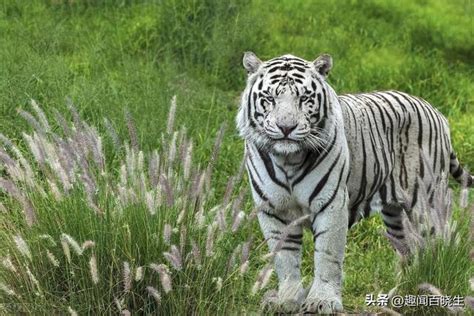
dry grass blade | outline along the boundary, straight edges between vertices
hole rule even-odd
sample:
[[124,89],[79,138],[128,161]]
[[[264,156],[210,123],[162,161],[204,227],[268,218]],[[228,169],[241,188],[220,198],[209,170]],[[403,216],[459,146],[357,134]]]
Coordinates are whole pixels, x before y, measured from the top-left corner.
[[31,203],[20,190],[12,181],[0,177],[0,191],[4,191],[19,202],[22,206],[25,217],[27,224],[31,227],[36,221],[36,211]]
[[110,121],[106,118],[104,118],[104,123],[108,134],[116,151],[120,151],[121,147],[122,147],[120,139],[116,130]]
[[206,184],[209,189],[210,187],[210,182],[212,177],[213,169],[217,160],[220,151],[224,136],[226,128],[226,123],[222,124],[217,134],[210,160],[206,170]]
[[125,118],[131,143],[131,145],[134,151],[139,151],[138,138],[137,133],[133,119],[131,114],[126,108],[125,113]]
[[163,264],[156,264],[152,263],[151,265],[150,263],[150,268],[159,274],[161,284],[165,293],[169,293],[172,289],[171,277],[167,266]]
[[15,236],[13,236],[13,241],[14,240],[17,250],[24,256],[30,260],[32,260],[32,254],[30,249],[28,245],[24,239],[21,236],[17,235]]
[[123,263],[123,281],[124,293],[129,293],[131,289],[132,283],[130,266],[129,262],[125,261]]
[[170,136],[174,129],[174,124],[176,113],[177,104],[176,101],[176,95],[174,95],[171,100],[171,103],[168,116],[167,129],[168,136],[169,134]]
[[151,286],[147,286],[146,289],[148,291],[149,295],[153,297],[154,298],[156,303],[159,304],[161,303],[161,296],[158,290]]
[[93,253],[89,261],[90,270],[91,278],[94,284],[98,284],[99,282],[99,275],[97,265],[97,260],[95,254]]
[[175,245],[171,245],[170,252],[164,252],[163,254],[164,256],[173,267],[174,268],[179,271],[182,270],[183,266],[183,262],[181,254],[179,250]]

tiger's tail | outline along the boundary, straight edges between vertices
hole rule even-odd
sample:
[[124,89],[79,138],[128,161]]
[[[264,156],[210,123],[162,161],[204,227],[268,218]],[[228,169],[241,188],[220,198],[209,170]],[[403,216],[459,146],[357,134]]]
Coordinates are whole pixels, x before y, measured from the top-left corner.
[[454,152],[451,152],[450,159],[450,173],[457,182],[464,186],[469,187],[474,187],[474,176],[472,175],[466,170],[462,167]]

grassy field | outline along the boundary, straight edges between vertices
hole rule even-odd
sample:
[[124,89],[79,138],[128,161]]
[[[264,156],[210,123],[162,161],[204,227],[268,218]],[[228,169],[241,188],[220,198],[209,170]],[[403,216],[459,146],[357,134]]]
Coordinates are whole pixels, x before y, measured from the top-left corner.
[[[244,88],[246,75],[241,65],[242,52],[252,50],[264,60],[287,52],[311,60],[323,51],[332,54],[335,66],[328,80],[338,93],[396,89],[425,98],[447,116],[458,157],[467,167],[474,168],[474,67],[473,4],[469,1],[416,0],[324,1],[285,0],[273,3],[258,0],[204,1],[170,0],[164,1],[50,0],[38,1],[4,0],[0,5],[0,132],[16,146],[12,147],[2,138],[1,147],[15,162],[0,155],[0,257],[0,313],[117,313],[215,314],[259,311],[265,291],[276,286],[275,275],[267,286],[252,293],[255,281],[265,281],[268,261],[261,257],[268,252],[253,216],[246,179],[239,170],[244,147],[234,127],[239,95]],[[408,267],[402,264],[383,234],[383,223],[376,217],[358,224],[350,233],[346,253],[343,300],[347,311],[381,310],[365,306],[365,294],[387,293],[397,285],[397,294],[417,294],[419,283],[430,282],[447,295],[473,295],[468,285],[474,269],[469,257],[469,222],[464,219],[469,212],[458,207],[456,192],[454,217],[462,219],[446,241],[435,243]],[[305,234],[303,269],[307,284],[312,274],[311,235]],[[56,162],[72,161],[71,171],[63,178]],[[30,229],[22,212],[35,209],[36,222]],[[174,124],[167,118],[175,94],[177,107]],[[404,308],[402,313],[433,313],[433,309]],[[38,155],[32,148],[36,145],[47,149]],[[41,111],[30,105],[30,99],[38,101]],[[24,111],[38,117],[34,123]],[[166,286],[169,276],[173,289]]]

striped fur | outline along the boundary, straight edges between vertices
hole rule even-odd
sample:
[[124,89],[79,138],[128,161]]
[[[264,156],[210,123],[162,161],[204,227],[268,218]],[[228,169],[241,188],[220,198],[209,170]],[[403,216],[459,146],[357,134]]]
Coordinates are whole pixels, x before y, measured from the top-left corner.
[[[237,118],[237,126],[241,135],[245,140],[246,164],[254,200],[260,211],[258,216],[261,228],[271,250],[276,252],[275,267],[279,280],[280,309],[294,312],[302,303],[304,310],[312,312],[332,312],[342,310],[341,292],[342,268],[347,229],[360,219],[380,210],[389,234],[403,242],[401,214],[404,208],[410,216],[427,197],[430,204],[441,181],[446,181],[449,172],[457,180],[468,186],[474,186],[473,177],[460,166],[451,145],[448,123],[442,114],[424,100],[398,91],[337,95],[327,82],[326,77],[332,66],[332,59],[327,55],[322,55],[312,63],[291,55],[285,55],[262,63],[252,52],[244,55],[244,66],[249,74]],[[300,265],[303,226],[308,226],[312,230],[315,241],[315,261],[314,280],[308,292],[301,285]],[[305,215],[310,215],[306,225],[288,224]]]

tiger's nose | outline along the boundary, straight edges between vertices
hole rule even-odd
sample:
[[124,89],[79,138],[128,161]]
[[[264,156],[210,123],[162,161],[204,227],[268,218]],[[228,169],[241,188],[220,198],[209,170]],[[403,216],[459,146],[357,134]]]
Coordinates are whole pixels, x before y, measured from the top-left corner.
[[285,137],[287,137],[292,131],[296,129],[297,125],[297,124],[291,126],[283,125],[276,124],[279,129],[281,130]]

